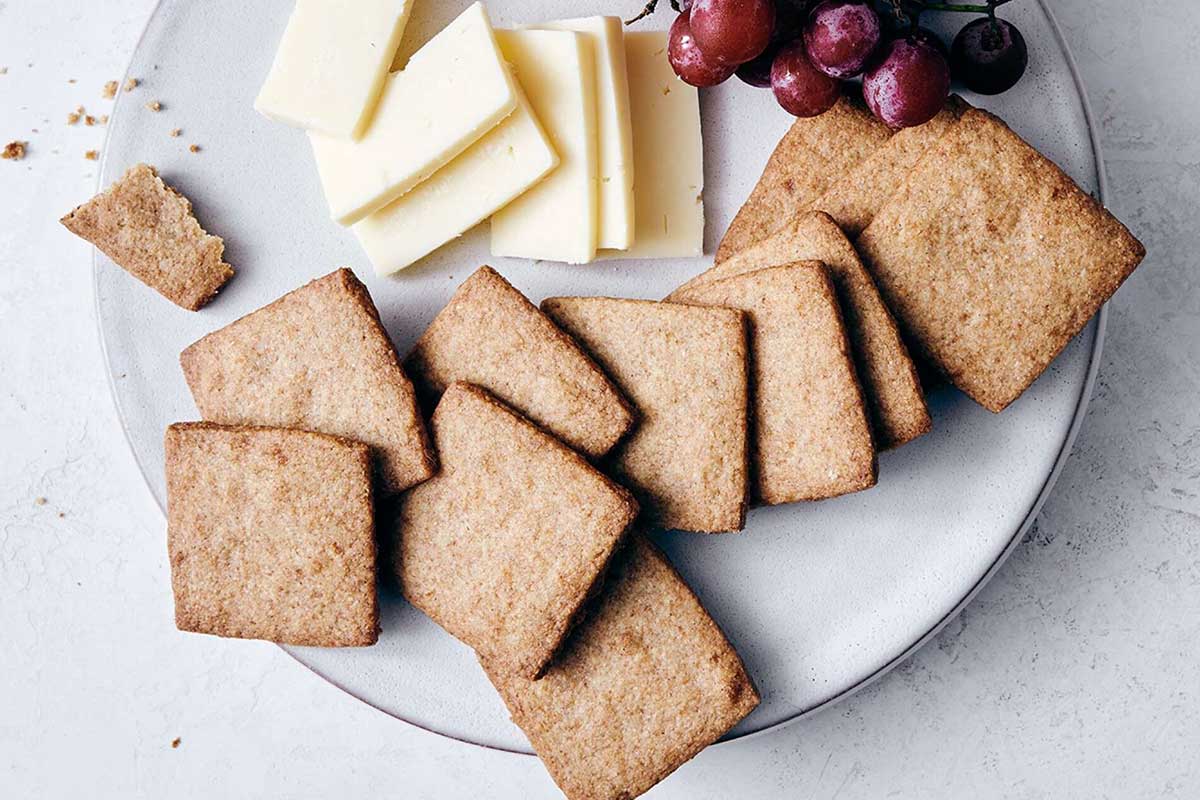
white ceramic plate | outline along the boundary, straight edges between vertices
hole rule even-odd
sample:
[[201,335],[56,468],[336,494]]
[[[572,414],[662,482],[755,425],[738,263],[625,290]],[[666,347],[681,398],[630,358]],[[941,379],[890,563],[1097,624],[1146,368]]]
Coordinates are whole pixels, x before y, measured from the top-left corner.
[[[881,459],[878,487],[837,500],[752,511],[743,534],[719,536],[666,533],[657,538],[741,652],[763,695],[763,704],[730,734],[735,737],[777,726],[849,694],[890,669],[945,624],[996,570],[1032,521],[1065,458],[1091,389],[1103,323],[1094,320],[1028,393],[1002,415],[995,417],[948,388],[932,395],[933,433]],[[404,353],[462,280],[481,263],[491,263],[536,301],[549,294],[604,294],[659,298],[712,260],[606,262],[582,267],[489,257],[485,229],[475,231],[395,278],[377,278],[351,233],[330,221],[304,134],[264,119],[251,109],[292,2],[164,0],[150,21],[129,69],[142,87],[118,98],[100,176],[105,186],[139,160],[150,163],[194,201],[201,223],[224,238],[237,275],[214,303],[197,315],[178,309],[97,254],[94,283],[100,328],[116,401],[131,445],[159,505],[164,503],[162,433],[169,423],[198,417],[176,360],[184,346],[313,278],[347,263],[366,282],[399,349]],[[287,648],[296,658],[353,695],[400,719],[469,742],[517,751],[529,750],[468,650],[393,593],[383,600],[383,637],[367,649]],[[1022,29],[1032,51],[1030,71],[1016,90],[995,99],[968,98],[998,113],[1089,190],[1101,191],[1102,171],[1080,86],[1055,24],[1039,0],[1022,0],[1003,9]],[[702,94],[706,155],[707,252],[711,252],[790,120],[767,91],[756,91],[736,80]],[[632,16],[642,0],[488,0],[497,26],[602,12]],[[467,5],[466,0],[419,0],[404,46],[409,52]],[[672,15],[665,8],[644,24],[665,29]],[[937,21],[960,26],[966,18],[942,13]],[[164,106],[158,114],[143,108],[153,98]]]

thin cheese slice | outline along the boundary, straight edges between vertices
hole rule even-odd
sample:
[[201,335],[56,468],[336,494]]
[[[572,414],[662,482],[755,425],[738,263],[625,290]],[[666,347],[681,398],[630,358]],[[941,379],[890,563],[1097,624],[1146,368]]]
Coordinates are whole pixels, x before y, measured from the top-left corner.
[[399,46],[414,0],[359,0],[349,14],[340,0],[297,0],[278,48],[272,67],[254,104],[257,111],[280,122],[342,138],[358,138],[368,126],[393,56]]
[[605,250],[601,258],[659,258],[699,256],[703,254],[704,214],[702,197],[703,183],[703,147],[697,90],[676,77],[667,59],[667,40],[664,32],[630,31],[625,36],[634,148],[636,230],[633,246],[625,251]]
[[522,30],[497,32],[500,45],[560,157],[560,165],[546,179],[493,216],[491,230],[491,251],[493,255],[582,263],[590,262],[595,256],[598,224],[596,88],[594,59],[586,36],[568,31]]
[[414,55],[405,70],[388,76],[373,122],[360,140],[350,141],[310,132],[310,140],[333,219],[344,225],[353,224],[404,194],[467,148],[509,115],[516,106],[516,87],[501,56],[484,6],[476,2]]
[[597,99],[599,193],[598,248],[626,249],[634,243],[634,174],[632,133],[623,23],[618,16],[596,16],[585,18],[541,23],[531,27],[553,30],[569,30],[588,35],[595,60]]
[[509,117],[428,179],[384,208],[354,225],[353,229],[379,274],[390,274],[407,267],[468,230],[513,200],[539,181],[558,164],[559,159],[523,92],[518,92],[518,106]]

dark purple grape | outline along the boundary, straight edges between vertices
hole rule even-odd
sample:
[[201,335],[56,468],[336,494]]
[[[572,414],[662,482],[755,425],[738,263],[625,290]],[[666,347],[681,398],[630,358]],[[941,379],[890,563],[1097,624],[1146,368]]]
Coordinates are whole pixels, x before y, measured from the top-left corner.
[[775,24],[771,39],[775,43],[788,43],[800,37],[802,33],[807,14],[808,5],[807,0],[775,0],[776,16]]
[[767,88],[771,86],[771,70],[776,55],[782,45],[778,44],[771,44],[762,54],[738,67],[735,74],[745,83],[758,88]]
[[911,127],[927,122],[941,110],[949,94],[950,72],[946,59],[935,46],[919,38],[902,37],[889,41],[882,46],[863,78],[863,98],[876,117],[893,129]]
[[776,55],[771,70],[771,85],[777,100],[784,109],[798,117],[811,117],[824,113],[836,103],[840,93],[840,82],[818,70],[809,60],[802,41],[798,40],[783,47]]
[[691,32],[688,13],[680,13],[672,24],[668,39],[668,60],[676,74],[684,81],[690,85],[703,88],[716,85],[725,81],[732,75],[736,67],[708,61],[697,45]]
[[689,14],[692,34],[706,60],[737,66],[761,54],[770,42],[775,22],[775,6],[773,0],[693,0]]
[[1011,89],[1024,74],[1028,63],[1028,51],[1024,38],[1017,28],[1005,20],[983,17],[967,24],[954,39],[951,50],[951,62],[954,74],[970,89],[981,94],[994,95]]
[[870,3],[859,0],[824,0],[813,9],[803,30],[804,43],[810,60],[817,69],[834,78],[847,79],[860,74],[881,40],[881,23],[878,15]]

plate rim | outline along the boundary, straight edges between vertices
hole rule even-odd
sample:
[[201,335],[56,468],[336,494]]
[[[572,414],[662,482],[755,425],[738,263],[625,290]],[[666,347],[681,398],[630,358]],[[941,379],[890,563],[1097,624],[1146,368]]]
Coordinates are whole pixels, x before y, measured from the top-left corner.
[[[1108,307],[1106,302],[1085,328],[1095,325],[1095,339],[1091,349],[1087,371],[1071,421],[1059,451],[1034,502],[1004,548],[955,606],[905,649],[874,671],[839,693],[793,715],[753,731],[721,738],[713,746],[752,739],[784,729],[830,708],[869,687],[906,661],[936,636],[965,609],[996,575],[1023,540],[1051,493],[1070,455],[1086,415],[1098,376],[1107,329]],[[1097,194],[1101,204],[1106,206],[1109,192],[1106,165],[1092,106],[1076,61],[1055,15],[1045,0],[1034,0],[1046,19],[1055,40],[1064,57],[1081,106],[1094,159]],[[92,309],[110,400],[127,447],[141,476],[144,487],[165,520],[166,512],[152,489],[149,475],[132,441],[125,413],[118,394],[101,316],[99,285],[100,251],[92,246]],[[484,749],[524,756],[536,756],[532,750],[511,748],[476,741],[439,730],[398,715],[356,694],[338,681],[302,660],[287,645],[275,644],[277,648],[302,667],[345,694],[387,716],[407,725],[449,740]],[[121,78],[121,86],[128,80],[136,55],[141,50],[152,23],[172,0],[158,0],[148,15]],[[105,132],[94,185],[97,193],[101,191],[109,154],[112,125]],[[125,93],[119,93],[112,111],[114,116],[120,111]]]

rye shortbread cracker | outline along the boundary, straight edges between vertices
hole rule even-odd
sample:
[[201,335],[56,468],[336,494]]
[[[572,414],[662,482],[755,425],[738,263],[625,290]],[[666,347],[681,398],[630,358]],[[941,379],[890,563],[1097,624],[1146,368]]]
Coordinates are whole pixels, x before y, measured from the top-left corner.
[[953,383],[986,408],[997,413],[1016,399],[1042,372],[1138,265],[1146,251],[1127,229],[1058,168],[989,113],[970,109],[917,167],[901,191],[889,201],[857,241],[861,255],[908,338]]
[[712,280],[799,261],[816,260],[826,264],[836,288],[859,376],[871,415],[876,447],[882,450],[895,448],[929,432],[931,421],[918,373],[900,334],[896,323],[854,248],[831,218],[823,212],[804,212],[771,236],[721,262],[676,290],[668,299],[683,297],[690,289]]
[[482,387],[571,446],[591,457],[603,456],[633,424],[633,412],[621,394],[579,347],[498,273],[485,265],[468,278],[421,336],[403,364],[427,407],[432,408],[446,387],[458,380]]
[[573,297],[545,299],[541,308],[589,352],[634,405],[640,418],[632,433],[615,448],[610,460],[619,480],[634,491],[653,524],[667,528],[700,532],[740,531],[744,523],[748,486],[747,463],[747,371],[744,315],[737,310],[599,297]]
[[678,301],[741,309],[748,316],[751,375],[752,442],[751,455],[753,494],[756,500],[768,504],[824,499],[865,489],[876,484],[877,472],[872,433],[833,284],[822,262],[809,261],[758,270],[704,283],[676,294]]
[[194,217],[190,201],[161,180],[153,166],[138,163],[105,191],[75,209],[60,220],[70,231],[93,244],[126,271],[179,306],[194,311],[207,304],[233,275],[233,268],[222,260],[224,247],[222,239],[206,233]]
[[621,800],[642,794],[725,733],[757,706],[760,698],[737,653],[665,556],[640,534],[635,534],[616,559],[598,601],[544,676],[536,682],[489,669],[489,676],[506,704],[515,723],[524,731],[555,782],[570,800]]
[[428,478],[436,467],[413,391],[367,291],[349,269],[340,269],[308,284],[192,344],[179,356],[183,372],[203,419],[219,423],[295,427],[343,436],[369,444],[376,453],[383,489],[397,492]]
[[477,387],[456,382],[444,394],[432,418],[433,434],[442,462],[437,476],[402,496],[396,519],[390,527],[393,566],[406,598],[448,631],[474,649],[481,659],[496,669],[532,678],[543,669],[571,627],[584,602],[598,582],[639,509],[630,494],[597,471],[576,453]]
[[169,550],[177,627],[181,630],[310,646],[363,646],[375,643],[379,630],[371,457],[366,445],[337,437],[292,429],[227,427],[204,423],[181,423],[170,426],[165,434]]
[[720,262],[742,249],[765,238],[788,222],[797,212],[808,208],[840,177],[860,163],[890,138],[892,132],[874,117],[861,101],[843,97],[828,111],[816,117],[797,119],[772,153],[756,186],[729,226],[717,249],[716,261]]
[[827,212],[849,238],[854,239],[871,221],[888,199],[898,191],[916,164],[971,106],[955,94],[934,118],[925,124],[901,130],[852,169],[834,181],[823,195],[812,202],[811,208]]

